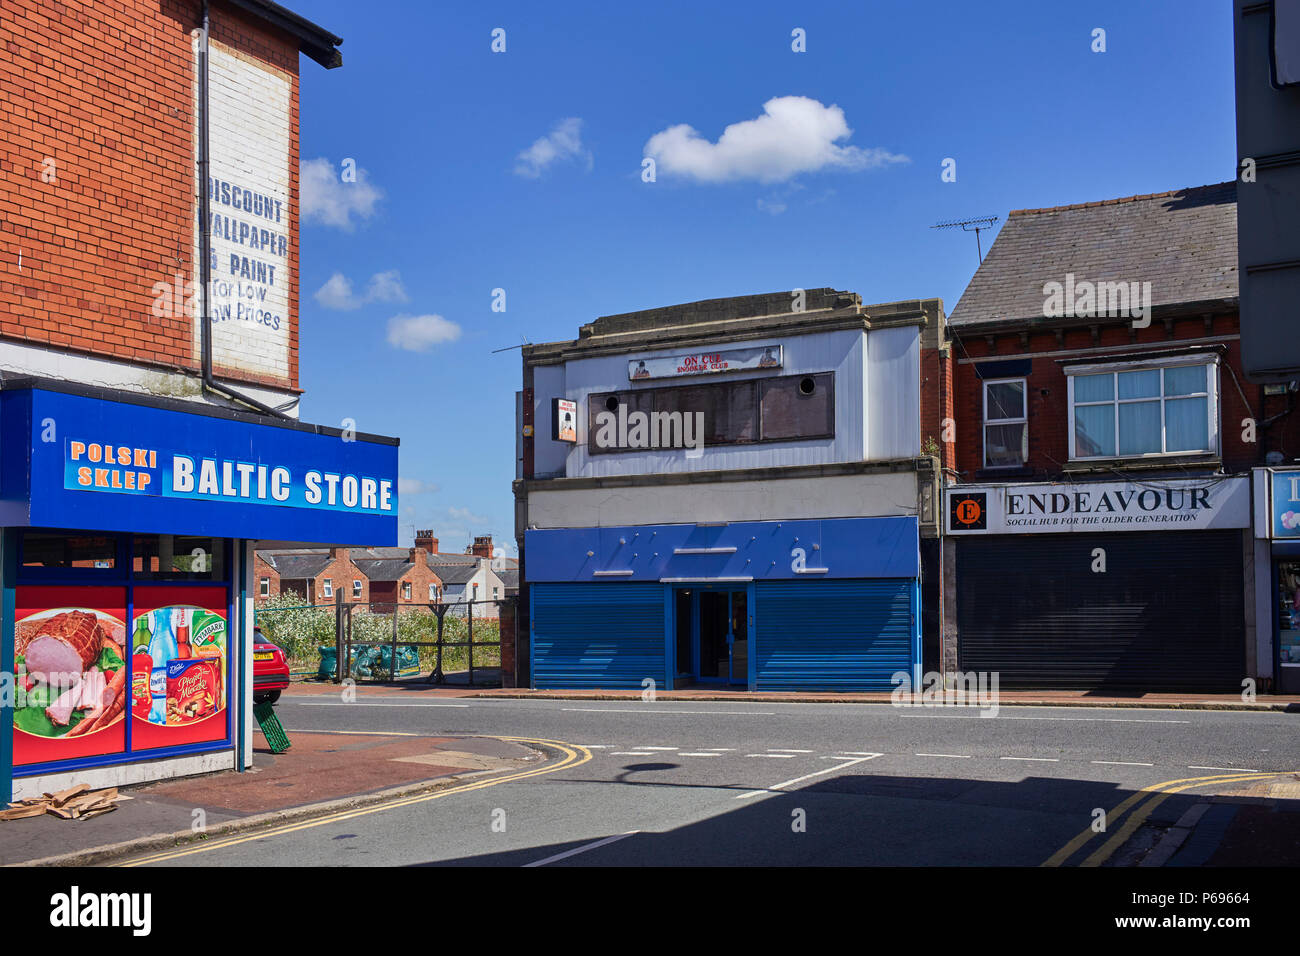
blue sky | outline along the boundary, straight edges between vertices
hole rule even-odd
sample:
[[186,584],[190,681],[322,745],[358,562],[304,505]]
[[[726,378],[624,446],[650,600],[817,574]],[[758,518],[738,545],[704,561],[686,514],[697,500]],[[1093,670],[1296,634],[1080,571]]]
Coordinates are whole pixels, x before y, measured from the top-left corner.
[[[286,0],[292,9],[343,37],[344,68],[327,72],[303,57],[300,113],[304,192],[300,327],[303,418],[401,437],[402,544],[416,527],[433,527],[445,550],[462,550],[472,534],[490,533],[513,554],[514,394],[520,383],[519,351],[491,352],[520,342],[568,339],[596,316],[709,298],[821,286],[857,291],[867,303],[939,295],[951,312],[977,265],[974,236],[928,228],[938,221],[1194,186],[1232,179],[1235,161],[1231,5],[1221,0],[1124,0],[1084,3],[875,0],[859,3],[453,4]],[[656,182],[642,182],[646,150],[657,158]],[[356,183],[339,180],[345,158],[363,172]],[[505,53],[491,52],[493,29],[505,29]],[[942,182],[942,162],[956,160],[956,182]],[[805,30],[806,53],[791,50],[794,29]],[[493,311],[493,289],[505,289],[505,312]],[[1096,28],[1105,30],[1105,52],[1092,52]]]

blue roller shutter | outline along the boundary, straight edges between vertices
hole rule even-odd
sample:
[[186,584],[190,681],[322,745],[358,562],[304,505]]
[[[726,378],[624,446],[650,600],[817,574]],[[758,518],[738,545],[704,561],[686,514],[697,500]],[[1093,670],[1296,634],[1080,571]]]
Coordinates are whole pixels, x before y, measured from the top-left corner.
[[906,579],[759,582],[755,585],[754,646],[757,690],[869,690],[892,689],[891,676],[898,671],[911,672],[919,644],[913,605],[915,581]]
[[541,688],[641,688],[644,678],[653,678],[660,689],[666,685],[666,619],[664,587],[657,583],[536,583],[531,586],[533,687]]

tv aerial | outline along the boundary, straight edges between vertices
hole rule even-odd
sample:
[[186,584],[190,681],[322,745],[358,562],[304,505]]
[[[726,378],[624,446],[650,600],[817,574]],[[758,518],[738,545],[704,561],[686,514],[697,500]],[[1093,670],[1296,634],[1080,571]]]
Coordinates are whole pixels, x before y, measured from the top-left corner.
[[979,235],[981,231],[990,228],[1000,220],[998,216],[946,221],[935,224],[931,228],[937,229],[960,228],[966,232],[974,232],[977,240],[977,254],[982,265],[982,248]]

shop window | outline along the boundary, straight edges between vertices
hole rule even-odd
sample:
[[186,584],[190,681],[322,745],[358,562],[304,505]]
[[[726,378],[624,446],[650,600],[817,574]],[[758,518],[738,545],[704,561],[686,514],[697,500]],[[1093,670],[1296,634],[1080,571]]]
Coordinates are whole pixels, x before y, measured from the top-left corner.
[[224,580],[226,571],[226,539],[198,536],[161,534],[157,535],[134,535],[133,540],[132,567],[134,577],[144,579],[217,580]]
[[1300,668],[1300,562],[1286,561],[1278,563],[1279,601],[1278,650],[1279,662],[1283,667]]
[[354,579],[352,585],[352,595],[354,599],[359,599],[362,595],[362,581],[358,579]]
[[58,533],[27,531],[22,534],[21,555],[22,567],[31,568],[92,570],[99,569],[113,569],[117,567],[117,537],[109,535],[97,535],[62,532]]
[[989,468],[1022,467],[1027,459],[1027,384],[1026,379],[984,380],[984,467]]
[[403,600],[410,601],[412,598],[412,586],[410,582],[403,582],[402,589],[402,594]]
[[270,585],[270,581],[269,577],[263,577],[260,579],[259,590],[259,595],[264,598],[269,597]]
[[737,381],[672,386],[593,394],[588,397],[588,450],[592,455],[652,449],[685,447],[689,420],[691,447],[698,447],[701,441],[694,424],[702,421],[702,444],[709,446],[812,439],[834,437],[834,372],[826,372]]
[[331,599],[333,598],[333,588],[332,579],[328,578],[322,579],[322,593],[324,598]]
[[1214,363],[1129,366],[1105,371],[1092,367],[1070,370],[1071,459],[1079,459],[1213,453],[1217,452],[1217,377]]

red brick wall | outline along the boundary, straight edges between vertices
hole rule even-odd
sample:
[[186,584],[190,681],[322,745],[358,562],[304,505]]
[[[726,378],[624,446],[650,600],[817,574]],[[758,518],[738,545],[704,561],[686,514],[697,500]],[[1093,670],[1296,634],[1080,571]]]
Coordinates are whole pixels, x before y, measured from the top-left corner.
[[268,597],[277,597],[280,592],[280,580],[278,572],[263,560],[259,553],[255,552],[254,567],[254,602],[264,600],[261,591],[261,581],[264,577],[269,579],[269,592]]
[[928,454],[932,440],[938,447],[938,456],[943,467],[956,468],[956,440],[955,429],[948,434],[945,441],[945,420],[954,418],[953,362],[952,349],[945,350],[926,348],[921,351],[921,440],[922,454]]
[[[1032,357],[1032,370],[1028,380],[1029,449],[1027,465],[1037,474],[1059,474],[1069,458],[1068,390],[1061,359],[1107,361],[1107,352],[1069,355],[1041,354],[1100,347],[1112,350],[1110,354],[1168,346],[1185,340],[1239,335],[1237,315],[1214,316],[1208,331],[1202,316],[1176,319],[1171,336],[1159,319],[1146,329],[1132,331],[1126,324],[1100,328],[1097,342],[1088,328],[1065,331],[1062,343],[1052,330],[1030,333],[1026,346],[1017,333],[999,335],[992,350],[983,336],[965,335],[955,344],[954,359],[967,357],[980,361]],[[1239,340],[1228,337],[1221,360],[1218,391],[1220,406],[1220,448],[1225,470],[1235,473],[1263,463],[1266,452],[1279,449],[1288,457],[1300,456],[1300,410],[1281,418],[1269,428],[1257,428],[1257,442],[1243,442],[1242,419],[1253,418],[1258,422],[1287,409],[1288,396],[1264,396],[1262,387],[1247,382],[1241,368]],[[957,466],[965,481],[975,480],[983,466],[982,387],[972,363],[962,362],[955,367]],[[994,480],[994,473],[986,473],[983,480]]]
[[[346,548],[332,549],[330,561],[315,578],[313,583],[314,593],[312,604],[332,604],[337,599],[332,595],[326,598],[323,583],[326,579],[330,579],[335,592],[342,590],[344,603],[365,603],[371,601],[369,581],[366,576],[352,561]],[[362,582],[360,597],[353,598],[352,583],[359,578]]]
[[[6,128],[0,139],[0,337],[161,367],[197,370],[199,363],[190,317],[153,316],[154,283],[196,278],[193,258],[196,212],[195,75],[190,33],[198,26],[200,3],[177,0],[5,0],[0,7],[0,93]],[[287,71],[292,77],[290,236],[290,381],[265,382],[297,388],[298,54],[292,40],[218,1],[212,8],[212,38]],[[46,157],[54,161],[51,180],[44,178]],[[235,371],[230,377],[254,382],[260,378]]]
[[427,552],[418,548],[414,549],[414,559],[410,568],[397,584],[411,583],[411,598],[405,597],[401,586],[397,590],[397,603],[426,604],[430,603],[429,588],[431,584],[441,589],[442,582],[436,573],[432,571],[427,562]]

